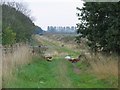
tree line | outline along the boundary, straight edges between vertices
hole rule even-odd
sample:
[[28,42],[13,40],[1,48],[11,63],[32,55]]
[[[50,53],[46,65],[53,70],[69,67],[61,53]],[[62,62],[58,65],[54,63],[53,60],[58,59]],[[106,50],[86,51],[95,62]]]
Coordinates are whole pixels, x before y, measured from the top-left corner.
[[80,42],[80,38],[83,37],[88,39],[89,40],[88,44],[91,48],[93,51],[97,52],[98,50],[99,49],[104,52],[112,52],[119,53],[120,55],[120,2],[88,2],[84,2],[84,4],[82,8],[77,7],[77,10],[80,12],[78,13],[77,14],[79,22],[77,25],[77,33],[81,33],[81,34],[78,38],[77,36],[77,41]]
[[3,3],[1,4],[2,8],[2,44],[5,45],[11,45],[15,43],[30,41],[31,37],[31,36],[33,33],[35,29],[35,26],[29,14],[29,12],[21,3],[13,2],[9,2],[7,3]]

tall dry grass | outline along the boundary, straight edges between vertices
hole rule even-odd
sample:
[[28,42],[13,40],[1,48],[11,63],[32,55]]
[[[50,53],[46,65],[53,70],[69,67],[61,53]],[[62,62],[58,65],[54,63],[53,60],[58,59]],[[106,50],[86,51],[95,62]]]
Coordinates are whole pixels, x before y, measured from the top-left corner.
[[87,70],[88,72],[92,73],[100,79],[108,81],[112,85],[114,84],[115,87],[118,86],[118,61],[120,57],[120,56],[112,54],[110,55],[106,55],[99,52],[100,53],[96,53],[96,54],[91,51],[87,44],[88,40],[84,38],[83,39],[82,37],[81,42],[78,47],[78,50],[79,48],[82,56],[83,54],[83,58],[82,58],[84,63],[88,65]]
[[89,72],[94,74],[98,79],[103,80],[107,83],[113,87],[118,87],[118,58],[120,57],[112,55],[107,57],[108,56],[105,56],[101,54],[96,54],[98,55],[91,55],[93,56],[89,57],[88,62],[90,66],[89,66],[88,70]]
[[24,64],[29,63],[31,59],[31,54],[30,49],[28,45],[23,45],[25,44],[22,45],[18,47],[11,53],[6,53],[8,54],[3,53],[2,58],[3,59],[2,64],[2,72],[3,70],[2,75],[4,80],[9,80],[12,76],[13,71],[18,68],[19,65],[19,67],[22,66]]
[[90,65],[91,69],[90,67],[91,70],[90,71],[96,75],[97,75],[98,78],[102,79],[106,79],[112,77],[118,78],[118,59],[117,55],[116,57],[112,55],[113,56],[108,56],[108,57],[101,54],[96,54],[98,55],[93,55],[90,57],[89,57],[88,61]]

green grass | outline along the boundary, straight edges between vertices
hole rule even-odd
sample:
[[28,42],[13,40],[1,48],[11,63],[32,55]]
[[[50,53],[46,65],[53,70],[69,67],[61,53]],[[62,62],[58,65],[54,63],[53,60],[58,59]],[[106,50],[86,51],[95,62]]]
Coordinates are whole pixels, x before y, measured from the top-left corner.
[[[11,78],[11,80],[4,83],[4,87],[11,88],[102,88],[113,87],[111,86],[105,82],[101,80],[97,79],[97,77],[86,71],[85,70],[86,65],[79,62],[75,65],[79,68],[80,68],[80,72],[79,74],[75,73],[74,68],[74,66],[68,61],[64,60],[64,57],[60,57],[59,55],[55,57],[54,57],[52,62],[49,62],[39,57],[33,57],[33,62],[27,65],[23,65],[23,66],[19,68],[15,71],[14,72],[13,78]],[[79,52],[76,52],[68,48],[64,47],[61,47],[57,44],[59,43],[48,42],[50,41],[43,41],[45,42],[41,42],[45,45],[50,45],[53,47],[50,49],[58,50],[56,51],[62,52],[66,52],[71,55],[75,56],[79,55]]]
[[51,68],[51,64],[53,63],[49,62],[48,62],[39,58],[33,58],[35,61],[29,65],[26,65],[21,68],[17,69],[19,70],[15,72],[15,77],[13,82],[11,83],[10,81],[6,86],[6,87],[10,87],[15,88],[13,87],[18,88],[22,87],[24,88],[31,87],[29,88],[42,87],[40,88],[46,87],[46,88],[51,86],[54,87],[52,86],[56,86],[57,83],[54,77],[54,74],[51,73],[51,69],[49,68]]
[[81,71],[80,75],[76,74],[73,70],[73,67],[71,63],[66,61],[61,58],[55,58],[52,62],[48,62],[39,58],[33,58],[35,61],[29,65],[25,65],[17,70],[16,72],[15,70],[14,78],[12,78],[12,80],[6,83],[5,87],[10,88],[42,88],[97,88],[95,87],[103,88],[108,87],[108,85],[100,80],[99,80],[94,76],[85,72],[83,72]]

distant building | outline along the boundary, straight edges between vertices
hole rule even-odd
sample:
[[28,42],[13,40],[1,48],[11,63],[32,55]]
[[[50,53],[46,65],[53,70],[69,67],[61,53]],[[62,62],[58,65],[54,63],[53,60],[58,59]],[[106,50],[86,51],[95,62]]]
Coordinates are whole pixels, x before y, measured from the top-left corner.
[[67,27],[63,26],[65,27],[61,26],[48,26],[47,28],[47,32],[56,33],[76,33],[76,27],[74,26],[65,26]]

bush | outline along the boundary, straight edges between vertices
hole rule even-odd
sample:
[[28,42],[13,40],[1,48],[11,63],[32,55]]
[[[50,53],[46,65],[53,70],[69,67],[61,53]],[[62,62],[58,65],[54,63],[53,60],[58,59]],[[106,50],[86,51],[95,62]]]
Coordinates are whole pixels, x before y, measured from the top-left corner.
[[3,35],[2,40],[3,45],[10,45],[15,43],[16,35],[15,31],[14,33],[13,30],[9,27],[7,28],[3,31]]

